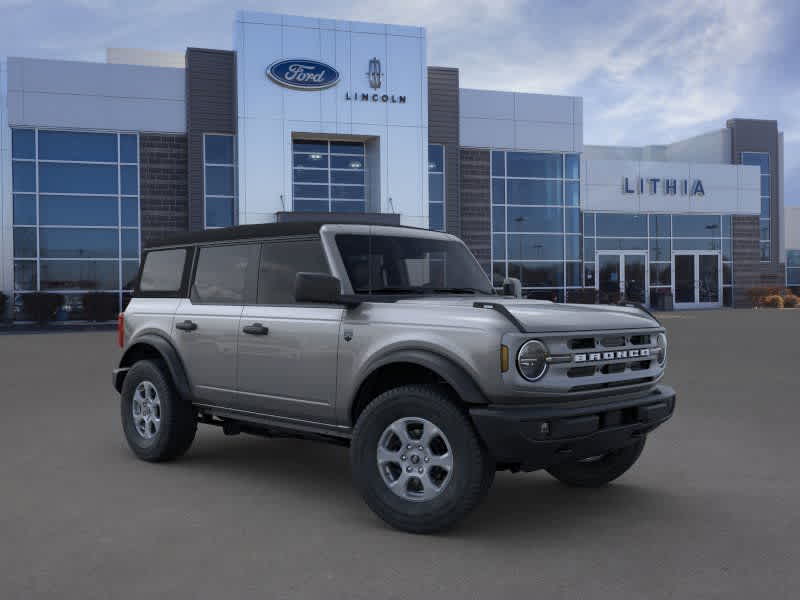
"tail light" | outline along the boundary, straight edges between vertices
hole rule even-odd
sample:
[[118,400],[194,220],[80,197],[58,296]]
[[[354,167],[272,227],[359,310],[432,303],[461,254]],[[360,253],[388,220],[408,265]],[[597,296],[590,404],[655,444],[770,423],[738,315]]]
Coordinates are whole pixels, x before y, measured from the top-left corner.
[[123,348],[125,343],[124,320],[124,313],[119,313],[117,321],[117,341],[120,348]]

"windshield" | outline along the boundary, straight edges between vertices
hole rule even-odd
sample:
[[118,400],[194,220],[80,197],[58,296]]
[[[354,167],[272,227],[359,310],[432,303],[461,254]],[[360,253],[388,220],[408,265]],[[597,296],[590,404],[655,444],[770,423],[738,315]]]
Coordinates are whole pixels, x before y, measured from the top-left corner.
[[494,294],[488,279],[479,265],[463,244],[451,240],[414,237],[342,234],[336,236],[336,242],[355,294]]

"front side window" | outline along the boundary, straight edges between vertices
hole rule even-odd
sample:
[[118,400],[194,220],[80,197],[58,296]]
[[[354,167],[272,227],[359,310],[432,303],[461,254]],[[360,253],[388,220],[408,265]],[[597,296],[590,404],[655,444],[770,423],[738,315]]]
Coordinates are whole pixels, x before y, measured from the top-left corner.
[[258,246],[254,244],[242,244],[206,247],[200,249],[195,272],[194,282],[191,289],[191,299],[193,303],[202,304],[243,304],[247,285],[247,272],[252,260],[254,262]]
[[329,268],[319,239],[266,243],[262,246],[259,271],[258,288],[258,304],[295,304],[294,296],[296,276],[298,272],[329,273]]
[[234,206],[237,198],[236,189],[236,177],[235,136],[226,134],[204,134],[204,141],[205,223],[206,228],[228,227],[234,225]]
[[463,244],[449,240],[394,236],[337,235],[336,242],[355,294],[389,294],[492,293],[492,288],[482,269]]

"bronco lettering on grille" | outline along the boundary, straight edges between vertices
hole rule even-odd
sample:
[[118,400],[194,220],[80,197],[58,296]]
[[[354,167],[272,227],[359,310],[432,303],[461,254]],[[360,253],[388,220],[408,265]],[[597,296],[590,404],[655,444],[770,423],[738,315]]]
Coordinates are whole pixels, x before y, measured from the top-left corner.
[[575,354],[573,357],[574,362],[591,362],[609,360],[644,358],[650,358],[651,354],[651,350],[646,348],[641,349],[637,349],[614,351]]

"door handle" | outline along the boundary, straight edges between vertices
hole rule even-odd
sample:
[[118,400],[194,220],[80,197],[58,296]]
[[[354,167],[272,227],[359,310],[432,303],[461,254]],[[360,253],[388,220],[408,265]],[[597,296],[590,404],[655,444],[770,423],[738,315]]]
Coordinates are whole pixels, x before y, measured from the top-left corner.
[[267,335],[269,331],[268,327],[264,327],[261,323],[256,323],[243,327],[242,331],[247,334],[256,335]]
[[192,331],[198,328],[197,324],[190,320],[185,320],[182,322],[176,323],[175,328],[185,331]]

